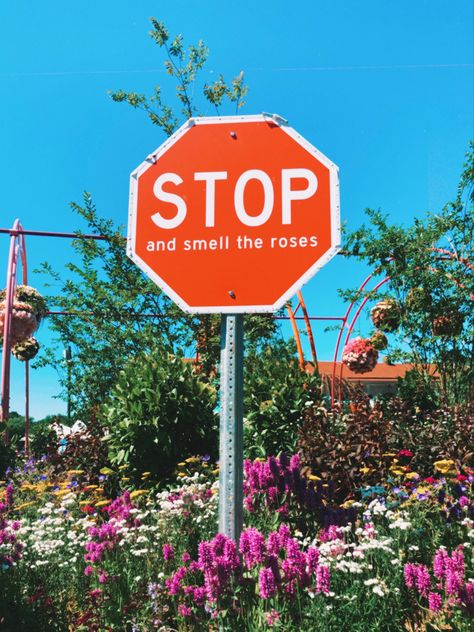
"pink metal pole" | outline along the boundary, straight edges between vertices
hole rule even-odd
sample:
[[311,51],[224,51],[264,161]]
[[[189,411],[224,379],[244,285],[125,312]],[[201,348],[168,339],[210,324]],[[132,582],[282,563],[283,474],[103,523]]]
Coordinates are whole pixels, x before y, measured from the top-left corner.
[[[16,282],[16,277],[17,259],[19,247],[16,234],[12,234],[10,240],[9,256],[7,268],[6,289],[4,324],[4,331],[2,365],[1,398],[1,420],[6,424],[9,416],[10,382],[10,365],[12,308]],[[13,230],[18,230],[21,226],[18,219],[14,221]],[[6,427],[5,432],[5,443],[8,444],[8,431]]]

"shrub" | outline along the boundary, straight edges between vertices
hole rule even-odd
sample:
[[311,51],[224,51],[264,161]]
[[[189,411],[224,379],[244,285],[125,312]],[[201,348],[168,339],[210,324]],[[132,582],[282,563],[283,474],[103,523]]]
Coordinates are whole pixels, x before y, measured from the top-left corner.
[[258,351],[251,351],[246,358],[246,379],[244,388],[245,450],[247,456],[253,458],[282,452],[291,453],[295,451],[298,430],[303,422],[306,407],[321,399],[321,384],[317,375],[309,375],[300,368],[298,361],[294,354],[294,341],[276,340],[273,344]]
[[130,361],[120,374],[107,403],[103,406],[102,416],[106,431],[105,437],[111,462],[116,465],[128,464],[132,475],[139,478],[139,474],[146,470],[159,479],[169,476],[183,454],[215,454],[217,447],[217,424],[215,412],[216,400],[216,390],[197,376],[192,364],[160,350],[154,350],[148,355],[140,355]]

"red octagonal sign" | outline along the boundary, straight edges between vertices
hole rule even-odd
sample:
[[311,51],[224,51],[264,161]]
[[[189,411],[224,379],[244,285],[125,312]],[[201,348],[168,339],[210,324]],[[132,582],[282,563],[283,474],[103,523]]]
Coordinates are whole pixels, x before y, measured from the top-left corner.
[[128,242],[127,253],[137,265],[185,311],[201,313],[269,312],[278,309],[338,251],[340,240],[338,168],[278,116],[257,115],[236,117],[211,117],[191,119],[142,163],[131,175]]

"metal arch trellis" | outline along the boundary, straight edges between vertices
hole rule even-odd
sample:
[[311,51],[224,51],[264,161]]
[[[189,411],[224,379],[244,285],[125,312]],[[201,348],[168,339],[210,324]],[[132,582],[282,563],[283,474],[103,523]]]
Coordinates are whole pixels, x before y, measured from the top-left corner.
[[[341,323],[334,350],[331,383],[331,407],[336,406],[336,388],[338,402],[342,402],[342,385],[344,365],[338,359],[344,331],[348,330],[343,345],[347,344],[363,309],[372,296],[385,284],[390,281],[390,275],[383,278],[362,298],[364,291],[372,280],[381,271],[375,270],[361,284],[343,316],[310,316],[301,291],[296,292],[297,302],[294,307],[289,302],[286,307],[287,315],[274,318],[291,321],[300,366],[304,371],[306,364],[301,334],[297,321],[304,321],[311,354],[311,360],[315,371],[318,371],[318,359],[315,340],[312,329],[312,321],[340,321]],[[0,233],[10,234],[10,244],[7,273],[4,326],[1,390],[1,421],[7,422],[9,415],[10,383],[11,321],[12,309],[17,281],[19,261],[22,267],[22,282],[27,286],[28,280],[25,235],[60,238],[106,240],[105,236],[70,233],[24,230],[18,218],[11,229],[0,229]],[[25,366],[25,453],[29,452],[29,365],[27,360]],[[444,257],[455,259],[473,271],[474,267],[468,260],[458,257],[448,249],[431,248]],[[81,316],[81,314],[70,312],[48,312],[48,315]],[[465,286],[447,274],[452,281],[461,287]],[[351,319],[351,314],[361,298],[362,300]],[[155,316],[152,314],[141,314],[143,318]],[[428,268],[435,273],[441,272],[435,268]],[[474,300],[474,295],[470,294],[471,299]]]

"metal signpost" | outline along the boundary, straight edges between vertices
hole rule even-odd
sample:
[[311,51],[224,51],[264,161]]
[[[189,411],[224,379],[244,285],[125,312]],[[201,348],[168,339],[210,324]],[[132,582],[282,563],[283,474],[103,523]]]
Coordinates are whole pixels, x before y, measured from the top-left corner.
[[209,117],[190,119],[131,173],[127,255],[185,311],[192,313],[218,313],[222,314],[220,417],[219,531],[238,541],[242,526],[243,500],[243,314],[253,312],[273,312],[281,307],[326,263],[338,252],[340,241],[338,168],[277,115],[262,114],[249,116]]
[[243,508],[243,315],[223,314],[222,319],[221,343],[220,382],[220,439],[219,462],[219,532],[223,533],[234,540],[238,541],[242,527]]

